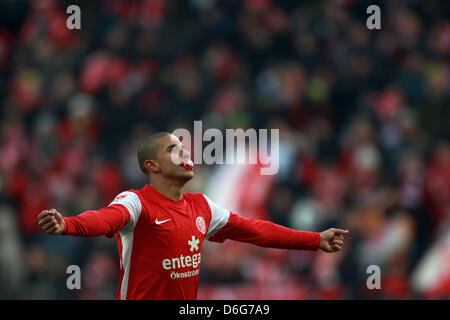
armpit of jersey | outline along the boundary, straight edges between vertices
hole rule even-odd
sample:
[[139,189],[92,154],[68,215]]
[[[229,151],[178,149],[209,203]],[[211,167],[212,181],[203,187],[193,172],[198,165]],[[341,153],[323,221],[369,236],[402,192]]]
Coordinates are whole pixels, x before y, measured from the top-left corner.
[[230,211],[220,206],[214,202],[205,195],[203,193],[203,195],[207,201],[209,206],[211,210],[211,218],[206,238],[207,239],[215,234],[223,228],[227,223],[230,216]]
[[141,213],[142,207],[141,201],[137,195],[133,192],[129,191],[125,191],[116,196],[116,197],[108,206],[116,204],[120,204],[126,207],[130,214],[130,221],[124,229],[130,229],[128,228],[134,229],[139,218]]

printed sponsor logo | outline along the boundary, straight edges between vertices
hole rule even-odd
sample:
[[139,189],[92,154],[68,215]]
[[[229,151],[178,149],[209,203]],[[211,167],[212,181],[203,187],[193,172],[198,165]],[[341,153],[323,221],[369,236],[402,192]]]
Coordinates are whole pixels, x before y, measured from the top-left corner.
[[199,275],[199,270],[197,269],[198,270],[183,272],[185,273],[171,272],[170,278],[173,279],[177,279],[190,277]]
[[[166,270],[172,270],[170,277],[172,279],[178,279],[190,277],[199,275],[199,268],[201,260],[201,253],[199,252],[188,256],[180,255],[179,257],[171,258],[167,258],[162,261],[162,267]],[[198,251],[199,249],[199,244],[200,240],[195,238],[194,234],[187,242],[191,252]],[[176,269],[185,268],[187,267],[198,268],[197,270],[187,271],[183,272],[179,272],[175,271]]]
[[179,257],[171,258],[167,258],[162,261],[162,265],[165,270],[170,270],[182,268],[189,267],[197,268],[200,264],[201,260],[201,253],[197,253],[190,256],[188,256],[180,255]]

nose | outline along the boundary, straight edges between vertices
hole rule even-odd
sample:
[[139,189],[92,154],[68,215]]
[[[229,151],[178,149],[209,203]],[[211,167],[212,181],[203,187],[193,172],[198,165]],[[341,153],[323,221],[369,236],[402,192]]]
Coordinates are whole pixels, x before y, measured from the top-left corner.
[[179,153],[180,158],[186,159],[190,159],[190,155],[191,156],[189,151],[183,147],[183,148],[180,149],[180,155]]

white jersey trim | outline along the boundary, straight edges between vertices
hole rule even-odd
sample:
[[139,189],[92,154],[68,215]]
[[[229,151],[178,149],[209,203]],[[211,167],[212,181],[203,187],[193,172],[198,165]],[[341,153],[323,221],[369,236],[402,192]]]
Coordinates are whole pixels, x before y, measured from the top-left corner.
[[122,246],[122,255],[121,257],[124,274],[121,285],[120,298],[122,300],[126,300],[127,294],[132,251],[133,245],[133,241],[134,229],[139,219],[142,209],[142,205],[140,200],[138,196],[134,192],[126,191],[119,194],[109,205],[110,206],[114,204],[120,204],[126,207],[130,214],[130,220],[127,225],[118,232],[121,238]]
[[140,216],[142,208],[141,202],[138,196],[134,192],[126,191],[116,196],[116,198],[108,205],[110,206],[114,204],[120,204],[125,206],[128,210],[130,214],[130,220],[126,226],[122,230],[126,231],[134,229]]
[[227,223],[230,215],[230,211],[220,206],[214,202],[205,195],[203,193],[203,195],[207,201],[211,211],[211,218],[207,233],[206,235],[206,239],[210,238],[212,236],[221,230]]
[[122,300],[126,300],[127,294],[129,276],[131,256],[133,244],[133,231],[129,232],[125,232],[119,231],[119,234],[121,238],[122,246],[122,265],[124,269],[124,273],[121,285],[120,298]]

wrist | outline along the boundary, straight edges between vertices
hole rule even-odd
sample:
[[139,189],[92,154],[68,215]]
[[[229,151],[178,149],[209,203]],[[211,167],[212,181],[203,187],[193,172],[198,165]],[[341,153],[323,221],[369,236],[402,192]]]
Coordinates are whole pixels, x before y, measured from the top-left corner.
[[61,235],[66,235],[67,233],[67,224],[64,217],[62,219],[63,229],[61,233]]
[[322,233],[318,233],[318,239],[317,250],[320,249],[321,249],[321,247],[323,239],[323,235]]

